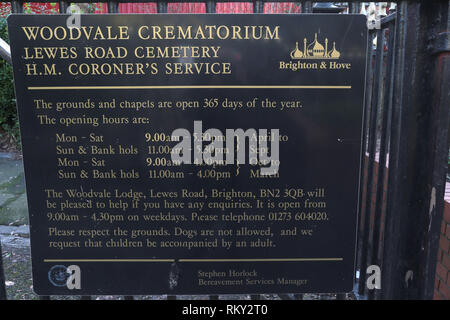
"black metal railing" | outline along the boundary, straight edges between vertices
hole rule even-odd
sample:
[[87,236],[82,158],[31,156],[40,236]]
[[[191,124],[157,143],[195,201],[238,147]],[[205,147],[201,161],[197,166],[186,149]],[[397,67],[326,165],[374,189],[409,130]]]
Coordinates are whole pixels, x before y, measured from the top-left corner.
[[[361,169],[360,215],[360,228],[358,240],[359,271],[358,292],[361,296],[366,294],[366,285],[367,275],[365,271],[369,265],[382,265],[379,256],[382,236],[381,223],[384,216],[383,207],[385,191],[387,164],[386,160],[389,150],[390,129],[387,124],[394,125],[391,121],[392,111],[392,87],[394,72],[394,61],[396,22],[395,13],[383,18],[380,24],[380,29],[373,29],[369,31],[367,66],[366,93],[364,110],[363,149],[361,163]],[[371,48],[376,41],[376,49]],[[375,205],[372,204],[375,197]],[[375,292],[371,290],[371,295]]]
[[[446,30],[449,8],[449,2],[436,3],[424,9],[421,4],[398,0],[396,11],[381,19],[378,29],[369,30],[367,57],[364,115],[362,146],[359,209],[359,228],[357,246],[357,274],[355,289],[356,297],[372,299],[385,298],[432,298],[436,260],[439,230],[442,217],[443,197],[435,203],[434,220],[425,220],[432,214],[428,206],[432,197],[427,192],[433,187],[437,196],[443,195],[447,169],[448,143],[448,119],[449,63],[448,59],[440,62],[442,70],[438,70],[436,59],[441,55],[449,52],[448,43],[431,52],[427,51],[430,46],[429,40],[434,37],[423,37],[422,33]],[[382,272],[382,290],[368,290],[366,284],[367,279],[366,268],[371,265],[381,266]],[[217,2],[246,2],[241,0],[223,0],[211,1],[188,0],[172,2],[201,2],[206,4],[206,13],[215,13]],[[264,2],[293,2],[284,0],[253,0],[253,13],[264,13]],[[301,4],[301,13],[313,13],[315,2],[327,2],[322,1],[294,1]],[[0,258],[0,299],[6,299],[2,262]],[[137,2],[157,2],[157,13],[167,13],[168,3],[173,1],[141,1]],[[357,1],[348,1],[348,13],[360,13],[361,3]],[[426,90],[425,96],[430,99],[430,107],[428,111],[426,100],[421,99],[411,100],[410,96],[416,96],[419,89]],[[108,1],[108,13],[119,12],[119,2],[136,2],[131,1]],[[404,271],[415,270],[414,281],[405,287]],[[13,13],[23,12],[23,1],[11,1]],[[304,299],[304,294],[290,295],[280,294],[280,299]],[[59,13],[65,13],[70,1],[59,1]],[[421,139],[429,139],[433,143],[439,142],[436,147],[430,147]],[[405,248],[412,233],[415,237],[413,246]],[[408,214],[409,210],[416,210],[414,216],[419,220],[415,223]],[[416,78],[425,75],[429,81],[425,85]],[[349,294],[338,294],[336,299],[347,299]],[[411,183],[419,183],[421,179],[425,180],[423,185],[412,187]],[[421,24],[421,29],[416,26],[408,27],[414,21]],[[406,43],[412,36],[415,40],[412,45]],[[261,299],[260,295],[251,295],[251,299]],[[213,300],[220,298],[215,294],[209,298]],[[415,124],[418,115],[424,118]],[[167,296],[167,299],[176,299],[176,296]],[[425,62],[426,70],[419,64]],[[424,253],[414,255],[414,250]],[[51,299],[47,295],[40,299]],[[92,299],[88,295],[81,299]],[[422,30],[420,34],[416,34],[417,30]],[[134,296],[125,296],[126,300]]]
[[[381,20],[380,29],[370,31],[368,47],[371,48],[376,37],[376,50],[368,50],[367,65],[365,115],[363,142],[360,202],[360,229],[358,235],[358,266],[359,272],[358,293],[371,299],[408,299],[433,299],[433,294],[440,226],[443,211],[447,152],[448,148],[449,86],[449,38],[448,22],[450,11],[449,1],[427,5],[421,3],[400,1],[395,15],[390,15]],[[381,266],[382,273],[381,290],[367,290],[366,282],[367,278],[366,270],[369,265]]]

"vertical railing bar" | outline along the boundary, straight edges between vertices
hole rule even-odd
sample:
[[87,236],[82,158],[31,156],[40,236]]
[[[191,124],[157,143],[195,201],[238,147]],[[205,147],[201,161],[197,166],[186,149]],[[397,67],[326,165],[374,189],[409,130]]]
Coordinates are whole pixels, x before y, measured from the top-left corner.
[[117,0],[112,0],[107,2],[108,13],[119,13],[119,5]]
[[[387,150],[387,139],[389,135],[388,130],[388,122],[390,119],[390,115],[392,108],[392,88],[394,76],[394,70],[393,66],[395,63],[394,51],[395,43],[395,35],[396,29],[395,24],[395,20],[392,20],[389,27],[388,54],[386,60],[386,69],[383,108],[381,133],[380,142],[380,152],[378,164],[378,173],[377,186],[374,216],[373,245],[370,265],[381,265],[379,256],[381,236],[381,218],[382,214],[384,193],[386,164]],[[371,290],[369,293],[369,299],[375,299],[375,290]]]
[[23,1],[11,1],[11,9],[12,13],[23,13]]
[[354,14],[356,14],[360,12],[360,3],[358,2],[350,2],[348,3],[349,13]]
[[367,251],[371,249],[369,245],[370,233],[370,225],[373,184],[373,169],[375,165],[375,158],[377,143],[377,117],[379,105],[380,85],[382,74],[382,65],[384,41],[384,33],[381,29],[377,31],[377,45],[375,61],[375,65],[374,84],[372,92],[372,99],[370,115],[368,145],[369,157],[367,169],[366,200],[365,198],[365,213],[362,246],[361,255],[360,274],[358,290],[360,296],[364,294],[366,278],[366,272],[368,252]]
[[157,0],[157,13],[167,13],[168,11],[168,4],[167,2],[163,0],[159,0],[158,2]]
[[312,1],[303,1],[302,4],[302,13],[312,13],[312,10],[313,6]]
[[59,13],[62,14],[66,14],[67,12],[67,8],[69,7],[70,3],[67,1],[59,1]]
[[207,0],[205,4],[206,4],[206,13],[216,13],[216,1],[211,0]]
[[262,0],[256,0],[254,1],[253,2],[253,13],[259,14],[264,13],[264,1]]
[[[369,120],[371,100],[371,95],[373,84],[372,71],[373,73],[373,62],[372,64],[373,56],[372,44],[374,37],[374,33],[370,33],[368,39],[367,48],[366,71],[365,96],[364,113],[362,133],[362,150],[360,162],[360,166],[361,170],[360,175],[360,180],[359,209],[358,234],[357,252],[358,264],[361,273],[362,271],[360,267],[360,261],[362,254],[362,246],[363,232],[362,228],[366,214],[362,215],[363,211],[363,191],[367,181],[365,174],[367,165],[366,160],[367,129],[369,126],[368,122]],[[366,189],[366,197],[367,195],[367,187]]]
[[400,182],[398,178],[401,172],[396,172],[400,169],[398,163],[399,155],[402,149],[401,136],[402,127],[400,122],[403,114],[403,81],[405,61],[406,30],[407,24],[406,18],[407,6],[406,1],[402,1],[397,6],[396,15],[395,54],[394,78],[393,89],[392,116],[390,132],[389,172],[388,179],[388,187],[386,201],[386,210],[384,239],[385,245],[383,249],[383,257],[381,269],[382,271],[382,287],[381,298],[389,297],[391,293],[391,283],[386,279],[390,279],[390,275],[396,267],[391,261],[391,253],[397,252],[397,242],[393,240],[399,235],[393,233],[396,228],[395,223],[396,211],[396,202],[399,200],[395,194],[391,194],[397,189]]

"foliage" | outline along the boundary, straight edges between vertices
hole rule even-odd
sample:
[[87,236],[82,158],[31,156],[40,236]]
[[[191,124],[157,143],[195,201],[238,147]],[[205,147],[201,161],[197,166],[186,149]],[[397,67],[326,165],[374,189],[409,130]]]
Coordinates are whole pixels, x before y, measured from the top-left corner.
[[[14,89],[12,67],[4,60],[0,58],[0,132],[2,140],[6,138],[15,144],[15,148],[20,148],[20,137]],[[8,42],[8,36],[6,20],[4,18],[0,18],[0,37]]]
[[24,13],[45,14],[54,14],[58,13],[58,8],[56,3],[35,3],[25,2],[23,6],[24,6]]

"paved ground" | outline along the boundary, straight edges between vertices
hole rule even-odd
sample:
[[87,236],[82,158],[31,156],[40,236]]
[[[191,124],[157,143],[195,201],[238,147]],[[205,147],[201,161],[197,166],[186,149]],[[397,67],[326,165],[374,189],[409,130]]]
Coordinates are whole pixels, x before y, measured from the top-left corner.
[[0,225],[16,225],[16,226],[28,224],[28,212],[26,198],[24,176],[22,161],[19,159],[15,159],[13,154],[5,153],[0,153]]

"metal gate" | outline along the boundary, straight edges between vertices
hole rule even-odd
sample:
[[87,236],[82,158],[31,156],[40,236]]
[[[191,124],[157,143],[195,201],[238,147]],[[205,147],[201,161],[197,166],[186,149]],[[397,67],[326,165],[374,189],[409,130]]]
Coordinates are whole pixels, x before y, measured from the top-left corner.
[[[440,230],[443,212],[445,183],[447,171],[450,75],[450,2],[412,1],[398,1],[395,11],[375,22],[369,31],[363,134],[363,147],[361,166],[357,273],[353,296],[362,299],[432,299]],[[320,1],[296,1],[295,4],[300,5],[301,13],[328,12],[336,9]],[[381,271],[381,288],[369,290],[366,285],[368,266],[379,266]],[[220,2],[243,2],[237,0],[211,1],[185,0],[184,3],[205,3],[206,13],[216,13],[216,5]],[[265,4],[287,2],[282,0],[251,1],[253,13],[265,13]],[[349,13],[360,13],[361,2],[349,1],[336,4]],[[5,279],[0,258],[0,299],[6,299]],[[158,13],[168,13],[168,0],[156,1]],[[107,7],[109,13],[118,13],[120,1],[108,1]],[[23,13],[23,1],[11,1],[13,13]],[[59,0],[59,12],[65,13],[70,2]],[[303,294],[279,296],[283,299],[303,299]],[[339,294],[336,299],[346,299],[349,294]],[[260,295],[252,295],[251,299],[259,299]],[[47,295],[40,299],[51,299]],[[81,299],[92,299],[89,295]],[[124,299],[134,299],[131,295]],[[176,299],[175,295],[166,299]],[[218,299],[217,295],[209,299]]]

